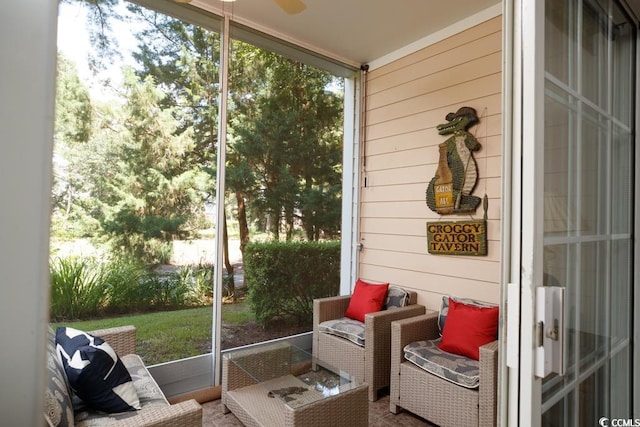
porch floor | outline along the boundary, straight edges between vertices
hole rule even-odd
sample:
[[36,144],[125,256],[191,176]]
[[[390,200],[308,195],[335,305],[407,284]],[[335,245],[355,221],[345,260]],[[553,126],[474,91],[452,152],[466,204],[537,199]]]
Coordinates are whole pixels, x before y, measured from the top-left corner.
[[[389,410],[389,395],[383,395],[375,402],[369,402],[369,426],[376,427],[393,427],[400,426],[407,427],[432,426],[434,425],[417,416],[404,411],[397,415],[392,414]],[[244,426],[232,413],[227,414],[223,414],[221,400],[220,399],[202,404],[203,410],[203,426],[229,427]]]

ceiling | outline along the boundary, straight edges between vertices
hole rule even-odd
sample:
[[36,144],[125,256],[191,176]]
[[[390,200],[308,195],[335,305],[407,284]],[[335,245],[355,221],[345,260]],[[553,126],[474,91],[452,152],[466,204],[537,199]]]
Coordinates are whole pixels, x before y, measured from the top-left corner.
[[301,45],[353,65],[365,64],[390,54],[412,43],[429,36],[460,21],[501,3],[495,0],[457,0],[453,1],[427,0],[303,0],[307,7],[300,14],[288,14],[272,0],[238,0],[231,3],[218,0],[192,0],[191,5],[220,14],[229,14],[233,20]]

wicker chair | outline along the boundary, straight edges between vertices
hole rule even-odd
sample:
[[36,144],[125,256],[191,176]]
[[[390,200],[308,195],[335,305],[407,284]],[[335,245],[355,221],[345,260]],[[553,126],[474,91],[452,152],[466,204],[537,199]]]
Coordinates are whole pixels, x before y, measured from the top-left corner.
[[372,313],[366,314],[364,325],[364,345],[359,345],[342,337],[319,331],[319,325],[324,322],[343,318],[350,301],[350,296],[342,296],[323,298],[314,300],[313,311],[313,356],[337,369],[348,372],[360,381],[367,383],[369,387],[368,395],[369,401],[377,400],[378,391],[383,388],[389,386],[391,337],[390,331],[392,321],[420,315],[426,311],[424,306],[416,304],[417,296],[416,292],[408,292],[408,305]]
[[74,412],[66,385],[64,370],[57,356],[54,342],[55,338],[53,330],[49,328],[47,347],[47,370],[49,379],[45,393],[45,425],[61,427],[71,425],[79,426],[112,425],[127,427],[171,427],[175,426],[194,427],[202,427],[202,407],[193,399],[175,404],[170,404],[144,365],[140,357],[135,354],[136,330],[135,326],[123,326],[87,332],[105,340],[121,358],[125,366],[132,376],[142,404],[141,410],[116,414],[108,414],[88,409],[82,409]]
[[498,340],[479,347],[479,388],[467,388],[435,375],[405,359],[404,348],[412,342],[436,340],[439,336],[438,312],[428,314],[395,322],[391,326],[391,382],[390,411],[396,415],[403,408],[440,426],[496,426]]

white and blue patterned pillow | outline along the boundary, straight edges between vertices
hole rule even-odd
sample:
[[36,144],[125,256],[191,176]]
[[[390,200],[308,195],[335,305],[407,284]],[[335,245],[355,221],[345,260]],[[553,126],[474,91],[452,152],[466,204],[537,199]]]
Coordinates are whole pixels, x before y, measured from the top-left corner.
[[[147,369],[139,356],[134,354],[123,355],[121,359],[131,376],[139,398],[142,411],[162,411],[162,408],[168,407],[169,403],[166,399],[160,388]],[[135,425],[135,421],[141,414],[132,411],[105,415],[104,413],[80,407],[76,408],[74,406],[75,411],[74,415],[75,427],[117,426],[128,422],[132,423],[127,425]]]
[[112,347],[100,338],[76,329],[65,327],[58,327],[56,333],[56,349],[72,390],[81,398],[86,405],[94,409],[110,413],[124,412],[140,409],[140,403],[131,377],[126,368]]

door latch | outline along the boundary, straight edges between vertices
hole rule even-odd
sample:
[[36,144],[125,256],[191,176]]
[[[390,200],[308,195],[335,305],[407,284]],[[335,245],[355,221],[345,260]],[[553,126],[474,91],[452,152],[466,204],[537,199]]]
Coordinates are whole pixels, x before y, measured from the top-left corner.
[[565,288],[557,286],[544,286],[536,288],[536,327],[535,336],[536,342],[535,359],[535,372],[536,376],[543,378],[553,372],[559,375],[563,375],[565,370],[564,349],[564,302]]
[[543,347],[544,343],[544,322],[540,319],[536,324],[536,347]]
[[553,327],[548,329],[546,333],[546,337],[554,341],[559,341],[559,322],[557,318],[554,318],[553,323]]
[[553,320],[553,327],[549,328],[545,330],[545,326],[544,321],[540,320],[536,323],[536,339],[537,347],[544,347],[544,339],[545,337],[553,341],[559,341],[559,320],[555,317]]

